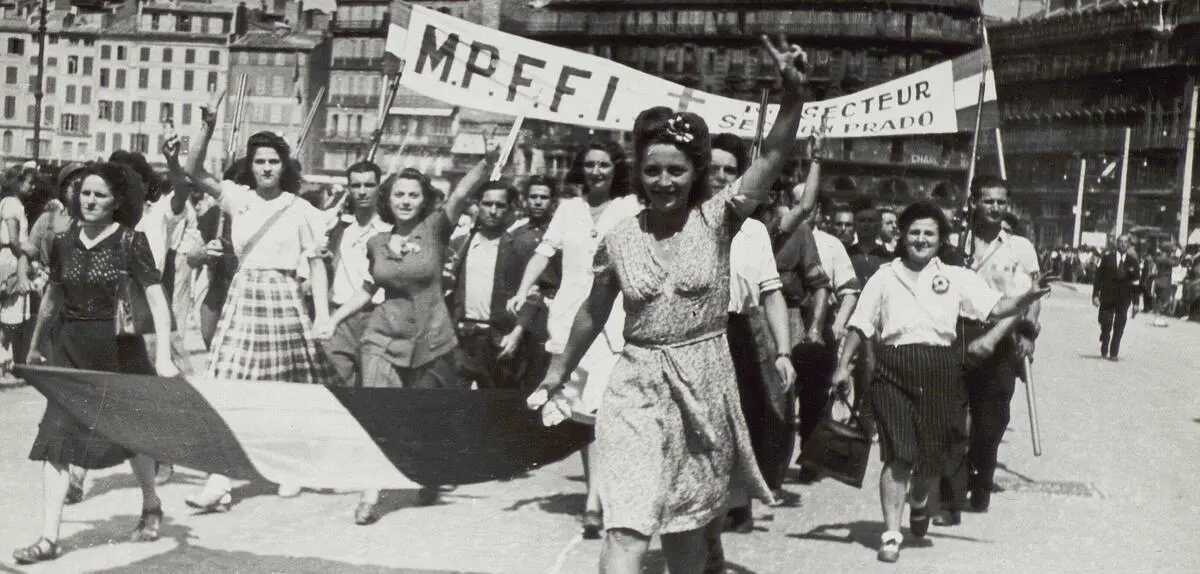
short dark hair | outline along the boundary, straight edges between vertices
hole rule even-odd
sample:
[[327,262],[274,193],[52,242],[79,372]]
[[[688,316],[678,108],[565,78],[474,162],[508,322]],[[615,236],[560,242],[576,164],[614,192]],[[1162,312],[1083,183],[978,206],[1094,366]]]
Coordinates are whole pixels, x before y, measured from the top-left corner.
[[377,195],[376,211],[381,220],[395,226],[396,220],[391,210],[390,199],[394,185],[401,179],[406,179],[418,182],[422,191],[423,199],[418,219],[423,219],[434,209],[438,202],[440,193],[432,184],[429,178],[417,169],[411,168],[406,168],[399,173],[389,176],[380,187],[380,191]]
[[978,198],[984,189],[1000,188],[1005,190],[1007,196],[1009,191],[1008,184],[1004,179],[991,175],[978,175],[972,180],[970,188],[970,196],[973,200]]
[[695,175],[686,203],[690,209],[709,197],[708,180],[708,171],[711,161],[711,137],[706,122],[699,116],[690,112],[677,112],[667,107],[659,106],[643,110],[636,119],[633,127],[634,147],[634,190],[642,204],[649,204],[647,192],[643,187],[640,169],[645,153],[651,145],[660,144],[673,145],[691,162]]
[[478,195],[481,201],[483,195],[489,191],[502,190],[505,192],[505,201],[511,206],[515,206],[519,198],[520,194],[517,189],[508,183],[501,180],[502,181],[493,181],[484,185]]
[[145,200],[152,202],[157,201],[164,191],[161,186],[159,178],[143,154],[124,150],[116,150],[109,157],[108,163],[119,163],[129,166],[134,174],[140,178],[145,192]]
[[275,150],[281,159],[281,170],[279,178],[280,188],[284,191],[298,194],[301,188],[302,181],[298,162],[290,156],[290,147],[280,136],[268,131],[252,134],[247,143],[244,167],[238,172],[232,181],[255,190],[257,185],[252,170],[253,159],[258,149],[265,147]]
[[941,209],[934,203],[927,201],[920,201],[910,205],[902,211],[898,218],[898,225],[899,233],[897,242],[896,253],[902,257],[907,257],[907,251],[904,245],[908,230],[915,221],[926,219],[933,219],[937,225],[940,243],[946,244],[952,231],[951,224]]
[[527,198],[532,187],[537,186],[543,186],[548,188],[552,199],[558,199],[558,190],[554,180],[539,174],[536,174],[529,177],[524,184],[521,196]]
[[631,183],[632,175],[627,155],[621,145],[615,141],[604,139],[602,140],[593,140],[576,152],[569,170],[565,179],[565,184],[579,186],[580,193],[586,195],[588,191],[587,183],[584,171],[584,165],[586,157],[590,151],[595,150],[603,151],[609,155],[614,167],[613,178],[610,193],[612,198],[628,195],[631,191]]
[[[146,194],[142,180],[129,165],[121,162],[102,162],[88,165],[80,172],[81,178],[76,185],[81,186],[83,181],[94,175],[104,180],[118,203],[113,214],[113,220],[128,227],[135,227],[143,213]],[[69,214],[76,220],[82,220],[80,194],[77,192],[72,195],[68,207]]]
[[721,133],[713,137],[711,146],[712,150],[721,150],[733,155],[737,163],[737,172],[740,177],[749,167],[749,161],[750,151],[748,146],[744,140],[734,134],[726,133]]
[[367,172],[375,174],[377,183],[381,182],[383,178],[383,173],[381,168],[373,162],[363,160],[353,164],[346,169],[345,175],[348,181],[352,173],[365,173]]

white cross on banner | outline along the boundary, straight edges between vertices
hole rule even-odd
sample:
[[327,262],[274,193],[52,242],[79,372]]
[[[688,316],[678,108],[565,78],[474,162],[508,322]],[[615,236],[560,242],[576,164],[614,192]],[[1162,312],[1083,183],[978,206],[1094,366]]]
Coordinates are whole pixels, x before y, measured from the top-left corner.
[[[727,132],[751,139],[756,132],[759,104],[711,94],[686,87],[603,58],[501,32],[419,6],[405,5],[394,14],[385,49],[406,63],[401,84],[419,93],[454,105],[603,130],[631,130],[637,114],[650,106],[664,106],[695,113],[704,118],[713,133]],[[829,137],[850,138],[947,133],[973,130],[984,54],[978,51],[846,96],[805,104],[799,137],[824,128]],[[994,128],[996,114],[994,77],[989,68],[982,129]],[[766,113],[768,130],[779,108],[771,104]]]

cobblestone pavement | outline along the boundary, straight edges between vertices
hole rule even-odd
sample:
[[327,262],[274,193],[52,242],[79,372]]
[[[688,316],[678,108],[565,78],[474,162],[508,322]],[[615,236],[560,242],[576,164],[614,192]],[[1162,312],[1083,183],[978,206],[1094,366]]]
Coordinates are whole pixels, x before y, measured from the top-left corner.
[[[1120,363],[1099,360],[1095,316],[1085,287],[1060,286],[1044,310],[1045,328],[1035,366],[1045,454],[1032,456],[1023,387],[1017,390],[999,478],[1009,489],[995,496],[989,515],[966,514],[960,528],[934,528],[926,541],[906,546],[898,566],[875,563],[874,552],[882,527],[876,489],[879,462],[873,459],[866,487],[859,491],[829,480],[811,486],[787,485],[802,501],[797,507],[756,508],[757,528],[753,534],[725,536],[730,572],[781,573],[816,569],[827,572],[893,571],[956,572],[1194,572],[1200,556],[1196,540],[1200,502],[1196,477],[1200,468],[1200,324],[1173,322],[1168,329],[1154,328],[1144,315],[1130,321]],[[9,550],[33,541],[40,526],[40,469],[25,459],[44,401],[31,387],[2,386],[0,400],[0,571],[8,572],[427,573],[595,573],[600,543],[579,540],[577,515],[585,500],[578,457],[515,480],[463,487],[446,494],[433,506],[421,506],[414,493],[390,493],[383,521],[367,528],[352,525],[355,494],[306,492],[296,499],[278,499],[269,485],[244,485],[236,491],[238,503],[228,514],[193,515],[182,500],[199,485],[200,475],[182,470],[162,491],[167,517],[161,541],[135,545],[121,540],[137,521],[139,496],[126,467],[92,474],[85,502],[67,509],[62,535],[65,554],[55,562],[23,568],[11,565]],[[661,554],[653,551],[649,573],[663,572]]]

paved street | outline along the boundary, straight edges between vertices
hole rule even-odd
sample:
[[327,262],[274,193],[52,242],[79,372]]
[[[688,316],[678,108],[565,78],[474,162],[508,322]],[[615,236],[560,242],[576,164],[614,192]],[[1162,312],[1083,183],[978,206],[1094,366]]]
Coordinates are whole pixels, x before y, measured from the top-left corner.
[[[1200,511],[1197,475],[1200,471],[1200,324],[1175,322],[1165,329],[1151,327],[1148,316],[1130,321],[1120,364],[1099,360],[1095,316],[1085,287],[1061,286],[1045,305],[1043,335],[1035,366],[1045,454],[1033,457],[1023,387],[1013,401],[1013,421],[1001,453],[1004,469],[999,475],[1008,491],[994,497],[989,515],[965,514],[962,527],[932,530],[927,541],[904,547],[899,565],[877,564],[874,551],[882,528],[876,487],[879,462],[874,459],[866,487],[859,491],[828,480],[808,488],[791,483],[787,488],[803,497],[798,508],[757,508],[757,532],[725,537],[731,571],[741,573],[901,571],[947,572],[1194,572],[1200,558],[1196,537]],[[145,545],[121,542],[137,520],[139,495],[126,466],[91,476],[86,501],[67,510],[63,531],[64,556],[52,563],[19,569],[11,565],[10,549],[34,541],[40,524],[40,466],[25,459],[44,402],[38,392],[26,387],[0,387],[0,556],[2,572],[288,572],[353,573],[398,572],[595,573],[600,543],[579,540],[576,514],[584,504],[578,457],[517,480],[458,488],[432,506],[419,506],[414,493],[394,493],[387,499],[385,519],[369,528],[352,525],[355,495],[308,492],[296,499],[279,500],[268,485],[246,485],[236,491],[237,504],[229,514],[191,515],[182,501],[198,485],[199,475],[183,472],[162,490],[167,516],[161,541]],[[661,555],[655,552],[651,573],[663,572]]]

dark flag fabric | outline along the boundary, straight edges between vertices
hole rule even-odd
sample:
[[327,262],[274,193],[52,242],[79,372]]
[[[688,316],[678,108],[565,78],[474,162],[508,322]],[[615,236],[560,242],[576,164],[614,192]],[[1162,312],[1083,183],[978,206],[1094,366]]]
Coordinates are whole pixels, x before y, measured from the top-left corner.
[[539,413],[526,409],[524,395],[516,391],[494,391],[342,388],[277,382],[222,381],[197,377],[167,378],[46,367],[16,366],[16,374],[97,433],[131,450],[175,465],[246,480],[298,485],[315,489],[410,489],[425,486],[470,484],[508,478],[565,458],[591,441],[592,427],[568,422],[549,428],[541,426]]

